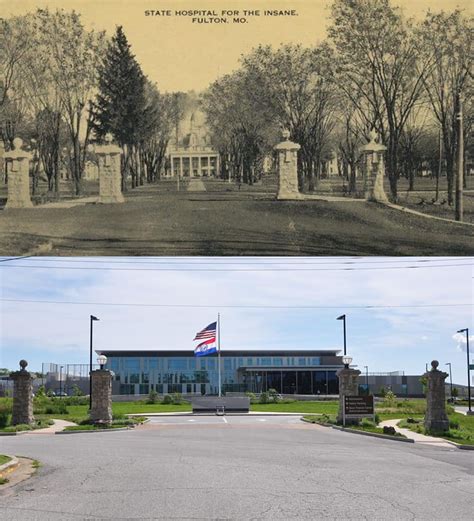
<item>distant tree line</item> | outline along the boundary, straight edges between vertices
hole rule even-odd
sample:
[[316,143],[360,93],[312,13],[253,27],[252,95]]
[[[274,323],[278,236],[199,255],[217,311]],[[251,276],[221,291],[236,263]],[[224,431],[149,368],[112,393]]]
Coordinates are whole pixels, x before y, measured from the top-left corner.
[[166,149],[171,131],[180,117],[180,95],[162,95],[153,83],[146,78],[132,53],[122,28],[118,27],[114,36],[108,40],[104,32],[86,30],[78,13],[74,11],[39,9],[33,13],[0,20],[0,137],[6,149],[10,149],[16,136],[27,138],[37,151],[38,160],[34,173],[33,190],[38,182],[39,164],[47,178],[49,190],[58,192],[60,171],[65,170],[72,182],[74,193],[80,194],[86,160],[90,157],[88,144],[99,143],[109,131],[123,150],[123,180],[130,178],[133,187],[144,183],[157,181],[164,165]]
[[439,143],[441,141],[448,186],[448,200],[452,204],[457,141],[456,118],[459,93],[464,101],[465,140],[469,139],[474,114],[472,93],[473,19],[459,10],[435,13],[430,11],[420,23],[408,18],[388,0],[333,0],[327,40],[311,48],[288,44],[279,47],[261,46],[241,58],[241,66],[237,71],[215,81],[204,95],[204,103],[214,140],[224,159],[223,166],[230,172],[241,172],[244,181],[251,183],[264,155],[270,153],[280,130],[287,127],[292,139],[302,145],[299,157],[299,189],[314,189],[320,177],[324,163],[334,151],[339,155],[341,172],[349,181],[349,190],[354,191],[359,146],[367,140],[369,131],[374,127],[387,147],[386,166],[392,199],[397,199],[400,176],[406,176],[413,189],[415,176],[422,164],[428,162],[432,171],[439,173]]

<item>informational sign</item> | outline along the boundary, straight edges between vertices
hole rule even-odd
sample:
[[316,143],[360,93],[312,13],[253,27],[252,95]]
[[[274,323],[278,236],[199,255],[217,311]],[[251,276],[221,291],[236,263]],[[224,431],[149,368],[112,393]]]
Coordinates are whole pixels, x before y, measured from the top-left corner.
[[474,364],[469,364],[469,370],[474,370]]
[[363,395],[359,396],[344,396],[343,419],[343,423],[345,426],[345,419],[358,419],[371,416],[371,417],[375,417],[374,403],[374,399],[373,395]]

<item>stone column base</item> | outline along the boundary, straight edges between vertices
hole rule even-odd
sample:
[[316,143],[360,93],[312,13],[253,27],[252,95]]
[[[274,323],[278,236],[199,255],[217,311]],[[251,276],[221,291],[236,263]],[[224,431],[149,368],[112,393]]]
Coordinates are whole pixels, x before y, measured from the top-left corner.
[[108,196],[103,195],[99,196],[99,201],[97,201],[101,204],[109,204],[124,203],[125,199],[122,193],[114,195],[106,195]]

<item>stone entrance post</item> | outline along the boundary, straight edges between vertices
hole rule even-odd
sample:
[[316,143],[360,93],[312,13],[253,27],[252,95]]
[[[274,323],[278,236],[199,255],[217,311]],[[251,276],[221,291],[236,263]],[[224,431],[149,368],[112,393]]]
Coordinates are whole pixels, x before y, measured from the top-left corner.
[[31,425],[34,421],[33,412],[33,397],[32,386],[33,376],[25,369],[28,364],[26,360],[22,360],[19,362],[21,370],[11,373],[10,376],[14,382],[13,397],[13,402],[12,425],[25,424]]
[[[339,380],[339,406],[337,418],[337,423],[343,423],[343,418],[344,396],[359,396],[358,377],[361,373],[361,371],[355,369],[351,369],[347,364],[343,369],[339,369],[336,374]],[[346,419],[345,424],[357,424],[359,420],[355,419]]]
[[376,131],[372,130],[370,134],[370,142],[360,148],[360,152],[364,155],[364,190],[366,200],[378,202],[389,202],[383,186],[385,170],[384,161],[384,154],[387,148],[378,142],[378,136]]
[[298,186],[297,163],[297,155],[298,151],[301,147],[300,145],[289,140],[290,134],[288,130],[284,130],[282,134],[284,141],[283,141],[274,147],[278,154],[278,189],[277,200],[292,200],[302,198]]
[[427,406],[424,425],[427,431],[436,431],[440,432],[449,430],[449,421],[446,412],[445,380],[449,374],[437,369],[439,363],[436,359],[431,362],[432,369],[426,372],[424,376],[427,380]]
[[121,148],[112,143],[112,136],[110,133],[105,136],[106,145],[95,146],[95,152],[98,158],[99,180],[99,202],[104,204],[117,203],[122,203],[125,201],[121,188]]
[[14,138],[13,143],[14,149],[4,154],[7,163],[8,189],[8,197],[5,209],[14,208],[33,208],[30,193],[29,168],[29,163],[32,157],[30,153],[22,149],[23,141],[21,138]]
[[91,372],[92,383],[92,407],[90,413],[90,418],[93,423],[112,423],[112,380],[113,374],[110,370],[100,369]]

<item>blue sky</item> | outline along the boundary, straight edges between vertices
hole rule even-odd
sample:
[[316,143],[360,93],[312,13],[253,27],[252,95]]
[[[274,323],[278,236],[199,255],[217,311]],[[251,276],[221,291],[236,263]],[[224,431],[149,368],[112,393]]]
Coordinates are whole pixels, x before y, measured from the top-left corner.
[[100,258],[28,258],[0,263],[0,367],[16,368],[20,358],[27,358],[31,370],[41,370],[41,362],[68,363],[87,363],[89,344],[89,314],[100,317],[94,328],[94,348],[99,349],[194,349],[193,335],[221,314],[222,349],[333,349],[343,347],[342,323],[335,318],[345,312],[347,316],[348,352],[360,368],[368,364],[370,372],[403,370],[408,374],[421,374],[432,359],[438,359],[441,365],[451,361],[455,383],[466,383],[466,357],[464,336],[455,334],[458,329],[472,326],[472,258],[336,258],[332,257],[300,258]]

